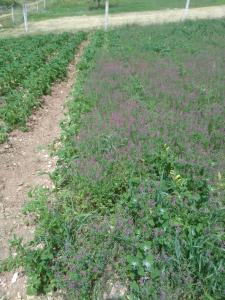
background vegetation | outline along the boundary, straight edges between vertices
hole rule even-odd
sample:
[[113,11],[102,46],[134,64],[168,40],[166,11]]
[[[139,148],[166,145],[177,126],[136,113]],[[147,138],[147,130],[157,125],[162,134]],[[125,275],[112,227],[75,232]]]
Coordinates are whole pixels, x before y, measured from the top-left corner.
[[[103,299],[103,295],[112,284],[119,284],[127,292],[120,299],[224,299],[225,281],[224,182],[224,89],[225,71],[224,43],[225,20],[220,20],[146,27],[131,26],[113,30],[105,34],[101,31],[94,34],[78,66],[79,72],[72,99],[68,105],[68,115],[62,126],[62,146],[57,153],[59,157],[58,167],[52,176],[55,186],[54,193],[38,187],[31,192],[32,201],[24,208],[24,212],[36,215],[37,229],[34,240],[26,246],[19,241],[13,241],[18,254],[15,264],[23,265],[29,278],[29,293],[43,293],[56,288],[65,291],[67,299]],[[11,265],[9,260],[2,268],[7,269]]]
[[16,2],[12,0],[1,0],[0,2],[0,6],[5,5],[9,6],[10,5]]
[[[104,1],[100,1],[101,5],[98,8],[98,2],[91,0],[66,0],[50,1],[49,6],[47,1],[47,10],[41,14],[37,14],[32,16],[32,20],[38,20],[63,16],[83,15],[100,14],[104,13]],[[185,7],[186,0],[125,0],[121,1],[117,0],[110,0],[110,13],[130,12],[135,11],[139,11],[154,10],[172,8],[181,8]],[[225,0],[191,0],[191,7],[195,7],[215,5],[220,5],[225,4]]]

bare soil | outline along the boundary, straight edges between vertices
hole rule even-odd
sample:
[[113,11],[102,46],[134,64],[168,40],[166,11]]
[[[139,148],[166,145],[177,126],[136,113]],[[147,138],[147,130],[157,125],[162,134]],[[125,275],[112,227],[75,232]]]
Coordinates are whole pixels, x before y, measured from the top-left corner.
[[[22,132],[18,130],[11,133],[7,143],[0,145],[0,261],[6,259],[9,253],[9,240],[12,239],[14,234],[18,237],[22,237],[27,242],[32,236],[34,232],[34,227],[27,225],[21,211],[24,204],[28,199],[28,191],[34,186],[40,185],[52,188],[52,184],[49,175],[54,169],[57,161],[57,157],[50,157],[49,152],[49,145],[55,144],[59,140],[60,132],[60,128],[59,124],[64,115],[64,105],[69,96],[76,77],[76,66],[87,42],[84,42],[74,60],[68,67],[68,76],[66,80],[53,85],[51,94],[42,98],[43,105],[40,109],[36,110],[28,122],[29,132]],[[0,274],[0,300],[5,299],[9,300],[24,299],[41,299],[26,296],[26,279],[22,270],[18,270],[17,276],[10,272],[4,274]],[[55,296],[53,297],[47,296],[43,299],[59,299]],[[12,283],[13,274],[17,278],[16,282]]]
[[[97,16],[84,16],[64,17],[46,20],[43,21],[29,22],[29,33],[59,32],[63,31],[67,31],[88,30],[98,28],[103,28],[104,24],[104,15],[99,15]],[[109,26],[119,26],[129,24],[138,24],[140,25],[155,24],[173,22],[178,22],[182,20],[184,15],[184,9],[167,9],[165,10],[153,11],[137,12],[125,13],[113,14],[109,16]],[[225,5],[218,6],[214,6],[197,8],[192,8],[190,9],[186,19],[192,20],[201,19],[206,19],[221,18],[225,17]],[[24,34],[24,28],[22,24],[21,26],[13,30],[2,33],[2,35],[16,35]]]

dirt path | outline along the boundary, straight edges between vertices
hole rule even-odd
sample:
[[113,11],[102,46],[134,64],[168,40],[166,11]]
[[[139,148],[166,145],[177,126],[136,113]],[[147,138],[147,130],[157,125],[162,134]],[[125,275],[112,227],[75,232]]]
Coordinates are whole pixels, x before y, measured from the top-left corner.
[[[83,16],[65,17],[46,20],[45,21],[31,22],[29,24],[29,32],[32,33],[51,32],[58,31],[56,32],[65,31],[88,30],[96,28],[103,28],[104,22],[104,16],[101,15],[97,16]],[[109,20],[110,26],[118,26],[126,24],[141,24],[139,25],[154,24],[168,22],[177,22],[181,21],[184,14],[184,9],[169,9],[165,10],[140,12],[124,13],[110,15]],[[199,19],[220,18],[225,17],[225,4],[220,6],[214,6],[208,7],[194,8],[190,9],[187,19],[193,20],[195,19]],[[24,29],[22,25],[20,27],[14,30],[3,33],[1,34],[8,35],[17,35],[24,34]]]
[[[69,65],[68,70],[68,77],[66,81],[60,83],[56,83],[52,88],[52,95],[43,97],[43,107],[35,112],[29,121],[28,126],[32,129],[28,132],[15,131],[11,134],[8,143],[0,145],[0,260],[5,259],[9,253],[8,242],[15,233],[17,237],[22,237],[26,240],[30,239],[35,229],[25,225],[23,216],[21,213],[21,208],[28,198],[27,193],[32,187],[40,184],[51,188],[52,184],[48,174],[43,175],[43,172],[48,173],[52,171],[55,167],[57,158],[49,156],[49,145],[56,141],[60,134],[60,129],[59,125],[60,121],[63,117],[64,104],[69,95],[76,76],[76,65],[85,46],[86,42],[81,45],[79,52],[76,56],[74,62]],[[22,273],[14,284],[11,284],[13,273],[6,274],[0,274],[0,299],[7,295],[6,299],[14,300],[17,299],[28,299],[25,295],[25,279]]]

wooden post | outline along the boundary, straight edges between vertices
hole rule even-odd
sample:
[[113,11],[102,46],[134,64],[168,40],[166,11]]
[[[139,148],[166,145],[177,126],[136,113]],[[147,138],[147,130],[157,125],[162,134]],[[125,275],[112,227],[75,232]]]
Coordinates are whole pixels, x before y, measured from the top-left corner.
[[190,0],[186,0],[186,4],[184,14],[182,20],[184,21],[186,18],[187,17],[190,5]]
[[24,24],[25,32],[28,32],[28,28],[27,15],[27,5],[28,4],[24,3],[23,8],[23,12]]
[[109,21],[109,0],[105,0],[105,31],[109,30],[108,29]]
[[44,0],[44,9],[46,9],[46,0]]
[[13,25],[15,23],[14,12],[14,5],[12,5],[11,8],[11,13]]

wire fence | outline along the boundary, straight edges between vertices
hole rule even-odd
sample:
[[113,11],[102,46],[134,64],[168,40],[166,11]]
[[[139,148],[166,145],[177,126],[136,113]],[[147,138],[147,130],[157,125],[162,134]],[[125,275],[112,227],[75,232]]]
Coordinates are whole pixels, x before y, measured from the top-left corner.
[[8,7],[6,6],[0,6],[0,30],[3,29],[8,28],[19,25],[23,23],[24,23],[25,30],[28,31],[28,16],[31,15],[40,13],[47,9],[48,5],[50,5],[52,1],[53,0],[35,0],[37,1],[30,2],[26,2],[25,1],[23,5],[12,5]]
[[[29,30],[28,19],[29,15],[37,14],[42,12],[44,11],[53,4],[55,0],[37,0],[30,2],[26,2],[25,1],[23,5],[12,5],[8,7],[6,6],[0,6],[0,31],[13,26],[16,26],[23,23],[25,31],[28,32]],[[105,13],[104,28],[107,32],[109,25],[109,0],[105,0]],[[186,3],[183,16],[182,18],[183,22],[187,17],[191,0],[185,0]]]

